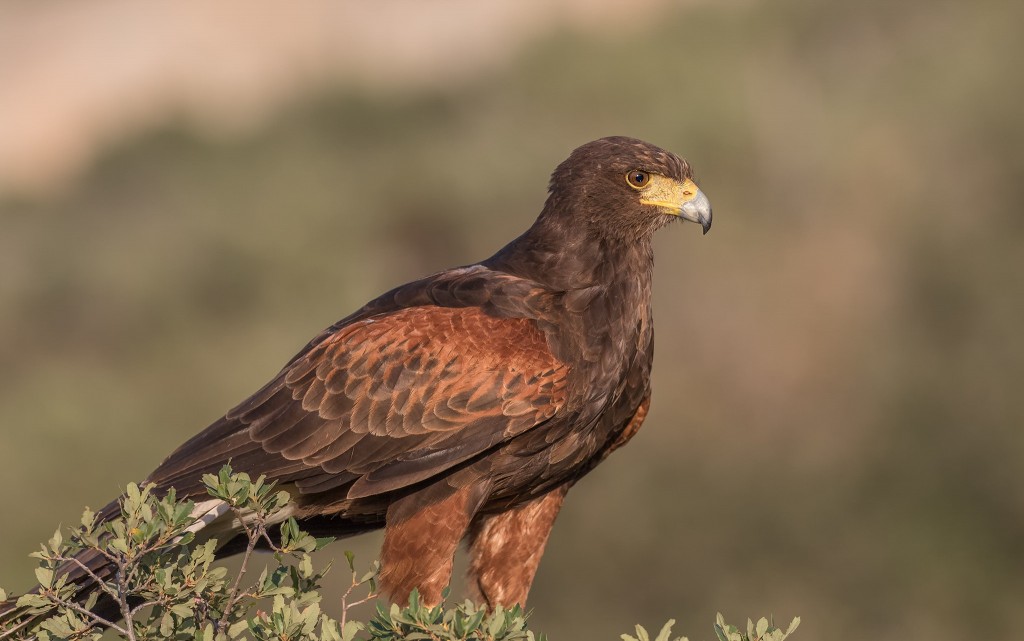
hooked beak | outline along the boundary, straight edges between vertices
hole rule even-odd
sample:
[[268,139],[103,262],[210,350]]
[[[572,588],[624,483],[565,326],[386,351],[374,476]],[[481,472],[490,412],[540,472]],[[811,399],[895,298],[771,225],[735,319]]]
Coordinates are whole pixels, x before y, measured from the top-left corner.
[[641,199],[641,203],[656,206],[664,212],[700,224],[705,235],[709,230],[712,223],[712,210],[709,200],[690,178],[680,182],[661,176],[655,176],[650,187]]
[[691,200],[685,201],[681,206],[679,215],[686,219],[701,225],[703,230],[703,234],[707,233],[711,227],[712,223],[712,209],[709,201],[705,194],[697,188],[690,180],[685,181],[694,188],[695,192]]

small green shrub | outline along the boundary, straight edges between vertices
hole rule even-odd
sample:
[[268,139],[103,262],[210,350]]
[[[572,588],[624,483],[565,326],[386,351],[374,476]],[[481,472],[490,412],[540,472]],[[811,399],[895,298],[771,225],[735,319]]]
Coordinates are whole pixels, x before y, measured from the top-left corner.
[[[269,525],[290,500],[287,492],[278,491],[261,476],[255,480],[226,466],[217,474],[203,477],[210,496],[224,501],[243,527],[246,545],[239,570],[231,577],[225,567],[213,564],[217,540],[196,541],[192,501],[177,501],[174,491],[156,497],[153,486],[128,485],[118,517],[102,522],[87,508],[79,525],[64,535],[59,531],[32,556],[40,561],[35,572],[40,588],[15,600],[15,608],[0,616],[0,641],[35,638],[41,641],[98,640],[106,627],[128,641],[155,639],[218,641],[249,639],[256,641],[533,641],[536,635],[527,628],[527,614],[519,606],[489,610],[470,601],[448,607],[423,605],[414,591],[406,607],[377,605],[376,614],[366,623],[349,619],[350,609],[377,598],[377,563],[368,572],[357,572],[351,552],[344,553],[352,581],[340,601],[337,619],[322,610],[321,582],[331,566],[315,569],[310,555],[333,540],[305,534],[293,518],[278,525],[279,539],[272,538]],[[745,635],[718,616],[714,629],[719,641],[782,641],[798,626],[797,618],[784,633],[766,619],[748,623]],[[255,580],[245,581],[254,549],[261,543],[273,550],[273,561]],[[87,596],[57,568],[72,563],[88,575],[97,588]],[[100,575],[75,557],[84,551],[103,557],[112,571]],[[107,618],[92,611],[102,596],[114,604],[119,615]],[[623,641],[651,641],[645,628],[636,626],[636,636],[622,635]],[[665,625],[654,641],[669,641],[673,620]],[[0,602],[8,598],[0,588]]]
[[[718,641],[784,641],[798,626],[800,622],[800,617],[795,617],[785,631],[775,626],[773,622],[766,618],[760,618],[756,624],[748,617],[746,633],[742,632],[736,627],[725,622],[723,616],[720,612],[716,618],[714,629]],[[671,631],[676,621],[670,619],[662,628],[653,641],[688,641],[687,637],[678,637],[671,639]],[[636,625],[636,636],[621,634],[622,641],[650,641],[650,635],[643,626]]]

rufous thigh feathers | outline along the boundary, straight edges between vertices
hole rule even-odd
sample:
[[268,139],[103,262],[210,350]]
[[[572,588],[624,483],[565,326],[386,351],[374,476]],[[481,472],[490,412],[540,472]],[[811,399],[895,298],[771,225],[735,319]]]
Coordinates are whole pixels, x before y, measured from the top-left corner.
[[536,499],[505,512],[480,517],[473,524],[470,534],[470,547],[471,565],[469,570],[470,588],[476,591],[476,601],[484,600],[492,608],[497,605],[510,606],[516,604],[524,605],[553,525],[568,489],[566,485]]
[[444,498],[425,504],[423,493],[418,492],[398,500],[389,507],[381,558],[381,572],[379,580],[382,592],[390,597],[392,602],[404,603],[413,588],[417,588],[422,603],[431,606],[440,604],[442,590],[450,584],[454,554],[467,531],[480,502],[480,487],[468,485],[452,490]]

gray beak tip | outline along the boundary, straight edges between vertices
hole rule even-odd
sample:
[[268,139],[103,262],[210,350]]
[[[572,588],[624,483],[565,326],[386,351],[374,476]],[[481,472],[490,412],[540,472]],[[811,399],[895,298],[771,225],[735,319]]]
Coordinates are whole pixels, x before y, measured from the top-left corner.
[[707,216],[702,216],[699,222],[700,222],[703,230],[702,235],[706,235],[710,229],[712,225],[712,217],[710,211],[709,211]]

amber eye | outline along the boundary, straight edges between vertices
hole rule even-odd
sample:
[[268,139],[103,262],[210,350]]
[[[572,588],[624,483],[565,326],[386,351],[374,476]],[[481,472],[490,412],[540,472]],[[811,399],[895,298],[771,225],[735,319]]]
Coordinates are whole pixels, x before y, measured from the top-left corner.
[[650,181],[650,175],[646,172],[638,170],[634,170],[627,173],[626,178],[629,185],[635,188],[644,188]]

